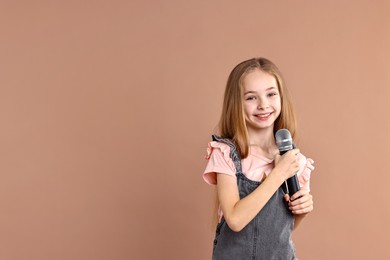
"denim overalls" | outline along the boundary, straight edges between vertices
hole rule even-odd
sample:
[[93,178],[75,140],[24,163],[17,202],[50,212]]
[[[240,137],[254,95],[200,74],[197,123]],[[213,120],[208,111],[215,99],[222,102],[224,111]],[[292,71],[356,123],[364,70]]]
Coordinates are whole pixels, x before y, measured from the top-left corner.
[[[271,260],[276,259],[287,260],[296,259],[295,254],[294,246],[291,239],[291,235],[293,228],[294,218],[287,205],[283,197],[284,195],[282,188],[279,188],[251,222],[239,232],[235,232],[230,229],[224,219],[217,225],[212,260]],[[231,149],[230,156],[235,164],[236,170],[237,183],[240,197],[242,199],[256,189],[261,183],[247,178],[242,172],[241,161],[240,156],[234,144],[228,139],[223,139],[213,135],[213,140],[229,145]]]

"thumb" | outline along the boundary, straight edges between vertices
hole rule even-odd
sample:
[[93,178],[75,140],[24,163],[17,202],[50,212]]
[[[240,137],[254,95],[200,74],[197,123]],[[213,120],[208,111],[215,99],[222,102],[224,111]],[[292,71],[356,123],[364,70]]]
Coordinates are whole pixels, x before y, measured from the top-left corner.
[[276,156],[275,154],[275,160],[274,158],[275,166],[277,164],[281,157],[281,155],[277,154]]
[[285,194],[284,197],[285,201],[289,202],[288,201],[290,200],[290,196],[287,194]]

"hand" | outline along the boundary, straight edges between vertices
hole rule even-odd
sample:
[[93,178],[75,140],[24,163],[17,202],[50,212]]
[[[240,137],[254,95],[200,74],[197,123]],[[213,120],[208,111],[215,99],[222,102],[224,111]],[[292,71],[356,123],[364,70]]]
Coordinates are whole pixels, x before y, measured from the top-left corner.
[[287,202],[288,200],[289,208],[293,214],[298,215],[305,215],[313,211],[313,196],[306,190],[302,189],[297,192],[290,198],[288,194],[287,193],[284,197]]
[[284,179],[287,179],[291,177],[296,174],[299,170],[299,159],[297,155],[299,154],[300,150],[298,149],[293,149],[280,156],[281,155],[276,155],[275,160],[275,169],[278,169],[284,177]]

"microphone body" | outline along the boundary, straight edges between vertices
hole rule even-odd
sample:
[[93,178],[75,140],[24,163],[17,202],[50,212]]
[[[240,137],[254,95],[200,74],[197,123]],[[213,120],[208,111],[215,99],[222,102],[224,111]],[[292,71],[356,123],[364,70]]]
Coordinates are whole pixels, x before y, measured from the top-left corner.
[[[278,147],[280,154],[281,156],[290,150],[291,150],[295,148],[290,132],[286,129],[281,129],[276,132],[275,137],[276,143]],[[290,197],[300,190],[299,182],[296,173],[295,175],[289,178],[285,181],[283,189],[284,189],[285,193],[288,193]]]

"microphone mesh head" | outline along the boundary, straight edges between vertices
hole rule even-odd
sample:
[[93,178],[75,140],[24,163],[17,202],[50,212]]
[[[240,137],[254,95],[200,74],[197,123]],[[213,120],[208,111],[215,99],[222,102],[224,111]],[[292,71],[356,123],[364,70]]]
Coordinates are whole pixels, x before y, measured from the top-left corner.
[[281,151],[287,151],[293,149],[293,143],[292,138],[290,132],[286,129],[281,129],[277,131],[275,135],[276,144],[280,152]]

